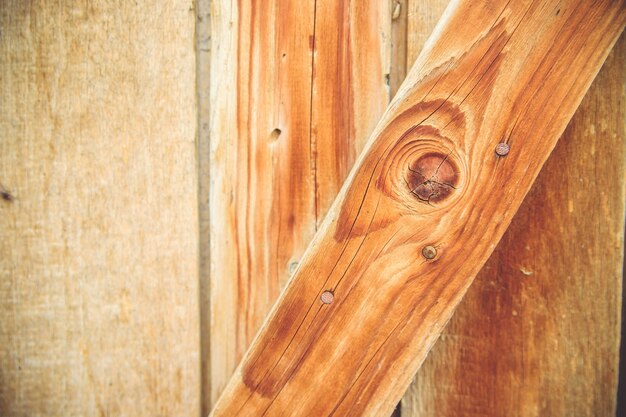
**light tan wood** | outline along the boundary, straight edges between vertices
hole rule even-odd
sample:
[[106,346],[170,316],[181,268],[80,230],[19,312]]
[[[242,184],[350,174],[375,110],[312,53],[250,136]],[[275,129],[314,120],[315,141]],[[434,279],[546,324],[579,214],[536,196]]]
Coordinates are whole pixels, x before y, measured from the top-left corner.
[[[314,72],[311,108],[311,144],[314,157],[314,173],[316,204],[316,217],[318,224],[322,221],[367,140],[387,106],[389,99],[389,88],[387,84],[391,57],[390,40],[391,24],[389,2],[377,0],[353,0],[349,1],[327,0],[316,0],[316,18]],[[301,240],[306,248],[309,240]]]
[[199,406],[198,233],[195,155],[196,117],[194,31],[195,12],[191,1],[165,3],[158,1],[120,2],[35,2],[3,0],[0,13],[0,183],[16,197],[11,203],[0,199],[0,416],[84,416],[199,415]]
[[437,23],[440,19],[445,9],[451,0],[409,0],[407,16],[407,44],[406,51],[408,68],[415,62],[423,48],[427,40],[432,33]]
[[626,154],[625,120],[626,40],[622,35],[515,217],[509,229],[470,289],[421,368],[402,402],[402,417],[434,416],[445,417],[476,415],[487,416],[615,416],[619,358],[622,281]]
[[[290,415],[377,415],[390,413],[461,296],[498,241],[623,26],[625,15],[623,4],[604,2],[592,6],[570,2],[503,2],[485,5],[455,2],[409,76],[349,178],[296,273],[212,415],[279,415],[289,410]],[[497,159],[493,150],[500,140],[506,140],[514,149],[504,160]],[[431,243],[438,252],[433,261],[418,260],[423,247]],[[326,291],[334,292],[333,302],[325,305],[319,298]]]
[[214,1],[212,12],[211,149],[210,229],[211,233],[211,297],[210,354],[211,398],[217,399],[287,279],[297,267],[303,252],[352,166],[366,139],[385,109],[389,93],[384,70],[389,67],[390,12],[387,4],[377,1],[353,1],[321,0],[304,3],[277,1],[244,2]]

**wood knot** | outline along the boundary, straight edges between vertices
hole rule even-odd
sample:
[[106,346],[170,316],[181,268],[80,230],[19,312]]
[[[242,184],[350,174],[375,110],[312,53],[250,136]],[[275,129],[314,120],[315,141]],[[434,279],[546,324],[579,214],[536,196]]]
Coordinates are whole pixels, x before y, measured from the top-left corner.
[[453,160],[447,155],[436,152],[431,152],[422,155],[408,166],[407,183],[412,194],[416,196],[420,201],[427,203],[436,203],[444,200],[450,196],[458,184],[459,180],[459,174],[458,169]]

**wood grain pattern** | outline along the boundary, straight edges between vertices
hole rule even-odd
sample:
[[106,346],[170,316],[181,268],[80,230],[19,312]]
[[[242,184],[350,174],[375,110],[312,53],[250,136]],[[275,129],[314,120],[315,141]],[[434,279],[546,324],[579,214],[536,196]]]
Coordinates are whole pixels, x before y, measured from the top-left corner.
[[315,228],[315,206],[309,144],[310,124],[312,38],[314,31],[314,4],[310,2],[298,4],[276,1],[212,1],[212,10],[211,93],[210,163],[211,315],[210,355],[212,401],[217,398],[255,334],[284,282],[288,278],[290,265],[305,248],[296,237],[313,235]]
[[[212,401],[217,398],[255,334],[289,273],[289,266],[304,249],[304,244],[295,240],[295,236],[311,236],[315,229],[311,150],[308,138],[310,130],[311,76],[311,40],[314,30],[314,9],[311,1],[298,5],[277,1],[214,1],[212,5],[212,67],[221,69],[211,73],[210,179],[211,277],[211,383]],[[287,210],[282,201],[288,199],[291,203],[291,210]]]
[[619,357],[622,280],[626,153],[625,121],[626,117],[626,39],[622,36],[586,96],[514,219],[509,229],[470,289],[418,373],[402,404],[402,417],[433,416],[613,416],[615,412]]
[[199,415],[199,361],[197,261],[197,204],[195,158],[196,110],[193,2],[132,1],[47,2],[18,0],[1,2],[0,17],[0,182],[16,197],[13,202],[0,201],[0,416],[80,416]]
[[[407,18],[406,54],[407,60],[407,65],[411,65],[416,60],[423,48],[428,38],[435,28],[450,0],[411,0],[408,5]],[[401,417],[418,417],[423,398],[419,398],[418,392],[431,390],[434,399],[436,396],[435,392],[437,388],[428,384],[423,383],[419,384],[414,381],[408,389],[399,406]],[[429,361],[427,358],[418,373],[423,371],[424,367],[428,365]],[[428,400],[434,401],[429,396]]]
[[233,372],[287,279],[297,266],[306,247],[371,131],[385,109],[388,99],[383,62],[389,59],[389,10],[383,2],[322,0],[314,2],[286,2],[277,0],[244,2],[216,1],[212,2],[212,78],[211,83],[210,230],[211,244],[210,277],[211,287],[210,352],[211,398],[216,399]]
[[[314,75],[312,88],[313,94],[311,106],[312,118],[311,142],[315,165],[314,171],[317,223],[321,222],[344,182],[358,155],[385,110],[389,100],[389,90],[386,80],[390,63],[390,20],[389,2],[376,0],[353,0],[349,1],[327,0],[316,0],[316,17]],[[309,240],[301,240],[306,248]]]
[[409,67],[417,59],[425,44],[451,0],[410,0],[408,5],[407,20],[407,60]]
[[[216,416],[257,414],[279,415],[289,408],[291,415],[375,415],[390,413],[461,296],[498,241],[623,26],[625,15],[622,3],[600,2],[591,7],[580,2],[498,2],[470,7],[469,2],[455,2],[420,58],[349,178],[293,278],[212,414]],[[492,150],[502,138],[518,149],[503,160],[496,159]],[[419,261],[420,248],[429,243],[437,246],[438,254],[434,261]],[[434,190],[426,194],[407,187],[407,178],[418,174],[417,184]],[[323,306],[319,300],[321,292],[334,291],[334,303]],[[434,171],[431,177],[423,175],[429,169]]]

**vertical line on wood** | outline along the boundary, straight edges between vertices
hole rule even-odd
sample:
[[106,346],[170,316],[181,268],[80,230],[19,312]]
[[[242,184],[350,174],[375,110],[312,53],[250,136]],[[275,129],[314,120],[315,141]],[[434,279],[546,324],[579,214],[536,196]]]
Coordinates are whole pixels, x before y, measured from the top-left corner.
[[317,182],[317,155],[316,142],[313,138],[313,101],[315,72],[315,51],[316,47],[315,43],[317,26],[317,0],[314,0],[313,31],[311,46],[311,71],[310,94],[309,117],[309,153],[310,169],[312,170],[313,182],[315,219],[314,226],[316,232],[318,228],[319,216],[318,180]]
[[198,268],[199,289],[198,293],[199,303],[200,381],[199,391],[201,416],[207,416],[211,408],[210,334],[210,220],[209,203],[210,169],[209,165],[210,153],[209,121],[210,115],[210,51],[211,47],[210,0],[196,0],[196,84],[197,106],[197,128],[196,169],[198,173],[198,224],[199,228],[198,249],[199,253]]

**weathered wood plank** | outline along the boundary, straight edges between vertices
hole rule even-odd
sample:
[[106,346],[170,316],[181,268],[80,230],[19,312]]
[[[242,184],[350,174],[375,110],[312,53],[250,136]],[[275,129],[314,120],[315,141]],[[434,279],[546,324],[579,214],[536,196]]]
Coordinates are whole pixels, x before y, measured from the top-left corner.
[[441,17],[444,11],[450,2],[450,0],[410,0],[408,6],[407,26],[408,30],[407,39],[407,60],[409,67],[417,59],[425,44]]
[[210,344],[211,397],[214,401],[222,390],[257,331],[290,272],[290,266],[304,250],[306,244],[299,239],[312,236],[315,230],[315,205],[312,176],[311,148],[309,143],[313,37],[314,31],[314,2],[252,1],[243,2],[212,1],[211,101],[210,156],[210,283],[211,325]]
[[11,202],[0,200],[0,416],[76,416],[199,415],[199,362],[197,260],[197,205],[195,155],[196,122],[194,28],[193,2],[132,1],[51,2],[18,0],[1,2],[0,16],[0,181],[16,198]]
[[389,73],[390,97],[396,96],[395,95],[406,76],[407,71],[414,61],[414,59],[409,63],[407,59],[408,45],[408,12],[409,0],[391,0],[391,57]]
[[[385,110],[389,100],[388,88],[386,81],[390,63],[390,20],[389,2],[376,0],[353,0],[349,1],[327,0],[316,0],[316,13],[315,50],[312,107],[312,122],[311,141],[315,164],[316,220],[320,223],[334,200],[361,150]],[[301,242],[306,246],[310,240]]]
[[615,414],[619,357],[622,280],[626,153],[625,119],[626,43],[623,35],[589,91],[499,245],[477,278],[420,370],[403,401],[402,417],[433,416],[610,416]]
[[[377,415],[390,412],[471,280],[500,238],[624,24],[624,4],[603,2],[591,6],[569,2],[495,2],[471,7],[468,2],[456,2],[422,56],[377,131],[340,194],[295,275],[212,414],[216,415],[280,414],[288,409],[291,414]],[[494,156],[493,148],[503,138],[516,149],[501,161]],[[422,247],[430,243],[439,251],[433,261],[417,261]],[[419,177],[431,168],[438,181]]]
[[383,65],[389,54],[389,10],[382,2],[323,0],[309,2],[257,1],[247,2],[213,1],[212,15],[211,146],[210,169],[211,299],[210,352],[211,396],[214,400],[222,390],[289,276],[297,266],[306,247],[371,131],[387,106],[388,94]]

